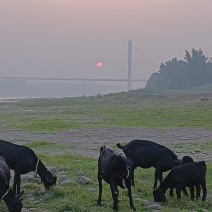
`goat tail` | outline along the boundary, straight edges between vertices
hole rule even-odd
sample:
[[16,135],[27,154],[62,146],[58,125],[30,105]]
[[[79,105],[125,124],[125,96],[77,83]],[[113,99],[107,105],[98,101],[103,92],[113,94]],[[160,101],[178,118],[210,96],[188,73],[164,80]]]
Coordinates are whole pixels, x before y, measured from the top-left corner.
[[122,147],[120,143],[117,143],[116,145],[119,149],[123,149],[124,147],[123,145]]

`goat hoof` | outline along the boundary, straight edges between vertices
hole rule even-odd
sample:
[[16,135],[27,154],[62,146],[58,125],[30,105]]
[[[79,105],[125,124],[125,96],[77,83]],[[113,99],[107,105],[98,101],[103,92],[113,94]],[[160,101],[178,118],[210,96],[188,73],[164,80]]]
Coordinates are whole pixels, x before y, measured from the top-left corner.
[[133,209],[131,210],[136,211],[136,208],[134,206],[130,208]]
[[116,211],[118,211],[118,206],[113,206],[113,210]]

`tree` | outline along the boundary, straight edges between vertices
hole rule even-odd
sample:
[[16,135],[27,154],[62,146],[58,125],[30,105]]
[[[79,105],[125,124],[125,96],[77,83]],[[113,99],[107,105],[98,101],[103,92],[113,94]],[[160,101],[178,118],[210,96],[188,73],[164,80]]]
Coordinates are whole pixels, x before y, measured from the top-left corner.
[[153,73],[150,77],[146,85],[147,88],[171,89],[189,88],[201,85],[212,82],[212,59],[210,59],[204,55],[202,49],[196,50],[193,48],[190,54],[186,49],[185,54],[184,62],[183,60],[178,60],[176,57],[160,65],[160,69],[157,74]]

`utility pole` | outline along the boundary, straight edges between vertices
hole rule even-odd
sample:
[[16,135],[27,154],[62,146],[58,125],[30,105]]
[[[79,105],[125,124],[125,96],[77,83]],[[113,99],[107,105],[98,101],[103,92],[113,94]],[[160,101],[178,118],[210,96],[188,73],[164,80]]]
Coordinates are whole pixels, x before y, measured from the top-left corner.
[[131,90],[132,88],[132,81],[131,77],[132,63],[132,41],[128,40],[128,90]]

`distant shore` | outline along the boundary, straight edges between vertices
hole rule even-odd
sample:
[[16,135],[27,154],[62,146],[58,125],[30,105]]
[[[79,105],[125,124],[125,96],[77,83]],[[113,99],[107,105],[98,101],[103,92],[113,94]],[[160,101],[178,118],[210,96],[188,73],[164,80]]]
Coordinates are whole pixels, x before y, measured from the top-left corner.
[[25,99],[30,99],[27,97],[0,97],[0,102],[17,102],[18,100]]

